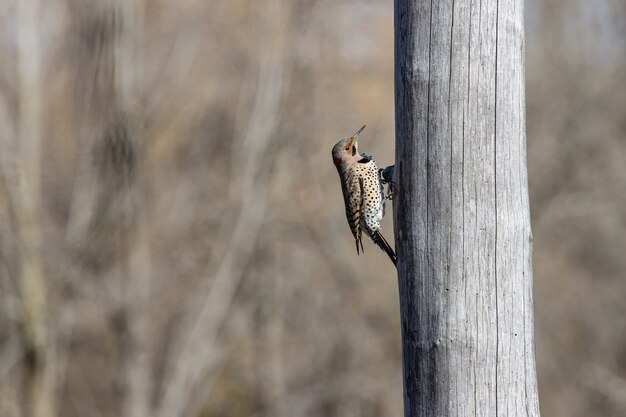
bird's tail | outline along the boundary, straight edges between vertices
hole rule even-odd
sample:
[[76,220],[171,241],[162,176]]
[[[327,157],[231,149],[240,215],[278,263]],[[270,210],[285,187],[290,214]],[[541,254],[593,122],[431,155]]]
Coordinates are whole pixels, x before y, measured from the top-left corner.
[[372,236],[372,241],[378,245],[384,252],[386,252],[389,257],[395,266],[397,265],[396,255],[394,251],[386,240],[383,236],[380,231],[376,231]]

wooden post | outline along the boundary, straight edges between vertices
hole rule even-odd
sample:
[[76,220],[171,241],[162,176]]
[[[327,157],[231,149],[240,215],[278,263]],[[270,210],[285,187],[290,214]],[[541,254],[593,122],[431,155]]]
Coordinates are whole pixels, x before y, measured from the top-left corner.
[[525,129],[523,0],[395,0],[396,187],[394,214],[402,329],[405,417],[481,416],[539,416],[533,338],[531,238],[526,167]]

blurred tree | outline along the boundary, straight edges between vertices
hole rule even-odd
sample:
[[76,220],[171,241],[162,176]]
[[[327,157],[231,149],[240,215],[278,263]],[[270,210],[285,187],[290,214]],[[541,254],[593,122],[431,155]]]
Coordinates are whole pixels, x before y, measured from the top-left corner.
[[405,416],[479,415],[484,416],[539,416],[534,354],[532,296],[531,236],[525,149],[523,2],[514,0],[478,2],[395,1],[395,5],[396,65],[395,69],[397,160],[395,174],[398,187],[394,208],[401,310],[402,318]]
[[12,275],[18,301],[16,311],[16,328],[22,348],[22,353],[25,365],[22,380],[23,393],[17,395],[23,402],[22,414],[34,417],[49,417],[54,415],[56,388],[55,330],[47,314],[46,285],[40,256],[41,234],[40,201],[41,194],[40,173],[40,150],[43,136],[41,128],[41,83],[42,79],[41,50],[41,33],[38,29],[41,3],[37,0],[30,0],[17,3],[16,11],[17,25],[16,41],[19,46],[16,60],[17,76],[16,96],[20,118],[15,125],[15,139],[12,144],[16,157],[14,163],[8,164],[0,179],[14,227],[12,231],[12,259],[7,262],[7,267],[16,272]]

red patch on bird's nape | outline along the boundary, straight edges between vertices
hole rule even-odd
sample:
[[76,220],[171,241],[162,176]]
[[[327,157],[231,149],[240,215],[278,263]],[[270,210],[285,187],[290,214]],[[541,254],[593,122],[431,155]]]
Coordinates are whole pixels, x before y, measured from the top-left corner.
[[334,165],[337,167],[338,167],[342,160],[341,158],[337,158],[333,160]]

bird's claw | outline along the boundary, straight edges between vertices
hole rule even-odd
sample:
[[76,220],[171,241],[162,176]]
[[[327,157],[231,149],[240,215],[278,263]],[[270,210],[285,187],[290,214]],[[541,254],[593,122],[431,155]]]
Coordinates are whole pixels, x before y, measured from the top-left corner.
[[385,198],[389,200],[393,200],[395,193],[395,183],[391,179],[393,175],[394,166],[390,166],[384,169],[379,169],[380,180],[382,184],[388,184],[387,191],[387,195],[386,193]]
[[389,200],[393,200],[395,195],[395,189],[393,181],[388,183],[387,193],[385,196],[385,198]]

